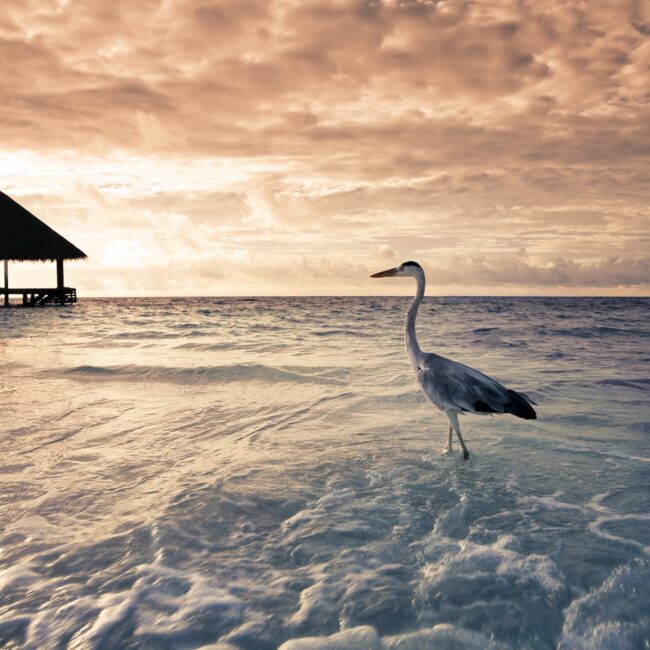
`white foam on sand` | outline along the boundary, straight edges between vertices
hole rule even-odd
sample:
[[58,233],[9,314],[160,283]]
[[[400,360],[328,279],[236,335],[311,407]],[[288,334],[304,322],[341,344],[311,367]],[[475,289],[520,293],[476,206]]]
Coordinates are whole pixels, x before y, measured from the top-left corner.
[[508,647],[476,632],[461,629],[453,625],[441,623],[428,629],[424,629],[404,634],[382,638],[382,645],[385,650],[429,650],[433,648],[443,648],[447,650],[506,650]]
[[625,544],[635,547],[647,554],[650,554],[650,545],[612,533],[603,529],[608,524],[623,521],[650,521],[650,515],[646,514],[620,514],[613,511],[602,503],[605,499],[609,497],[610,493],[606,492],[594,496],[588,503],[587,507],[599,515],[589,525],[589,530],[594,534],[606,540],[618,543]]
[[558,648],[564,650],[633,650],[650,647],[650,562],[645,558],[640,558],[618,568],[598,587],[572,602],[565,611],[565,622]]
[[23,564],[9,567],[0,571],[0,595],[8,590],[23,587],[28,587],[40,579],[36,572],[32,570],[31,564]]
[[468,579],[497,575],[517,583],[536,584],[549,593],[559,592],[564,586],[564,578],[558,568],[548,557],[536,554],[522,555],[507,548],[514,538],[509,535],[503,535],[490,545],[477,544],[464,540],[457,543],[457,548],[443,556],[440,561],[426,565],[423,572],[425,585],[446,583],[461,575]]
[[281,645],[279,650],[429,650],[433,648],[443,648],[447,650],[506,650],[508,647],[478,633],[460,629],[450,624],[439,624],[432,627],[403,634],[380,637],[372,626],[361,626],[343,630],[330,636],[314,637],[305,637],[288,641]]
[[[117,628],[128,623],[133,627],[133,638],[156,645],[170,639],[192,639],[192,629],[198,619],[213,618],[217,626],[223,630],[231,628],[243,620],[243,607],[239,600],[200,574],[189,575],[156,562],[135,567],[136,579],[130,588],[118,592],[81,596],[60,603],[55,599],[45,602],[35,614],[0,619],[0,629],[8,630],[20,627],[26,629],[24,646],[27,650],[59,647],[63,639],[68,639],[66,648],[98,648],[108,642]],[[2,590],[22,586],[45,593],[64,593],[71,588],[60,578],[46,579],[37,575],[29,567],[20,565],[2,573]]]
[[561,492],[557,492],[549,496],[530,496],[518,498],[519,503],[527,505],[530,512],[548,512],[566,510],[579,512],[588,517],[594,517],[587,525],[588,530],[595,535],[606,540],[635,547],[645,553],[650,555],[650,546],[639,541],[618,535],[604,529],[609,524],[622,521],[639,522],[650,521],[650,515],[638,513],[630,514],[620,514],[608,507],[602,502],[612,495],[608,492],[597,494],[584,504],[573,504],[560,500]]
[[333,635],[325,637],[305,637],[288,641],[284,643],[280,646],[279,650],[382,650],[383,646],[375,629],[369,626],[360,626],[353,628],[344,630]]
[[534,512],[547,512],[567,510],[573,510],[583,512],[587,510],[584,506],[570,503],[560,500],[561,492],[557,492],[549,496],[532,496],[520,497],[518,500],[519,503],[529,505],[530,510]]
[[288,621],[289,626],[294,627],[305,624],[323,611],[329,611],[333,603],[337,601],[341,595],[342,587],[331,584],[328,578],[324,565],[319,567],[313,567],[312,574],[315,580],[315,583],[301,591],[299,601],[299,609],[292,614]]

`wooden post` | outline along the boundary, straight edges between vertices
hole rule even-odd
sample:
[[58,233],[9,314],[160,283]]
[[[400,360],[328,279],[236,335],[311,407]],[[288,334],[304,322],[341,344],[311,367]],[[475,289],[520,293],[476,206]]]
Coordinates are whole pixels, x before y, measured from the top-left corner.
[[9,306],[9,295],[8,291],[9,287],[8,280],[8,261],[6,258],[4,261],[4,282],[5,292],[4,303],[5,307]]
[[57,289],[63,289],[64,285],[64,276],[63,263],[63,259],[56,259],[57,269]]

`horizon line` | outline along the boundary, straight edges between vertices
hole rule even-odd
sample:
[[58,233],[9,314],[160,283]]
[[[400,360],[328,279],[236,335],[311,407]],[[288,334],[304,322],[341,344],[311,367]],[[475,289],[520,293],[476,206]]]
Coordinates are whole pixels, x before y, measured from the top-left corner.
[[[79,296],[78,300],[91,299],[147,299],[170,298],[181,299],[185,298],[208,299],[239,299],[276,298],[280,299],[293,298],[413,298],[407,294],[268,294],[217,295],[206,294],[186,295],[171,294],[157,295],[116,295],[89,295]],[[562,295],[542,294],[517,294],[513,295],[495,294],[441,294],[439,295],[428,295],[423,298],[431,298],[623,298],[636,299],[641,298],[646,299],[650,298],[650,294],[638,295],[573,294]]]

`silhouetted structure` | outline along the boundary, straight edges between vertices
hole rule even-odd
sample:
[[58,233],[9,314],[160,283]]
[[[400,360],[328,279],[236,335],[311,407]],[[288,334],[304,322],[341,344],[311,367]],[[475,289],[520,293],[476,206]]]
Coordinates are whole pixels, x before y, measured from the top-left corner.
[[[22,295],[24,306],[51,304],[63,304],[77,302],[76,289],[65,286],[63,262],[67,259],[81,259],[87,257],[83,252],[7,195],[0,191],[0,260],[4,260],[4,286],[0,291],[0,295],[4,295],[4,305],[8,307],[10,295]],[[57,275],[57,288],[22,288],[10,289],[8,281],[8,261],[56,261]]]

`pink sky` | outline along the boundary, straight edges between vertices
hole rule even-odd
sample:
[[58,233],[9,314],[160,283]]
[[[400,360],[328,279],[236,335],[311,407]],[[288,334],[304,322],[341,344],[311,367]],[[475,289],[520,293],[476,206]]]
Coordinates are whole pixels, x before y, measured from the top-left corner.
[[[0,187],[89,254],[89,260],[68,264],[67,280],[84,295],[249,295],[410,293],[409,282],[368,280],[368,274],[413,258],[427,269],[430,294],[650,295],[650,4],[642,1],[430,1],[191,0],[93,1],[17,0],[4,7],[0,18],[1,98]],[[55,275],[53,268],[12,265],[13,285]]]

